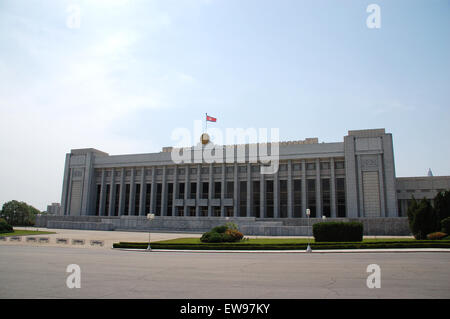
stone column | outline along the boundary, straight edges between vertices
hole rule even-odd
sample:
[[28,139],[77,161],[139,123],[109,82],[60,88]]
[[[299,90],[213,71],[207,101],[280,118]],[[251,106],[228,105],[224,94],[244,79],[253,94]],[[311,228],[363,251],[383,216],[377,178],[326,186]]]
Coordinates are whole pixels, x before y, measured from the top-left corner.
[[386,208],[385,199],[385,195],[384,180],[382,155],[378,153],[378,159],[377,157],[378,165],[378,173],[379,179],[380,195],[381,217],[389,217],[387,216],[386,215],[386,211],[385,206]]
[[211,162],[209,165],[209,171],[208,190],[208,217],[211,217],[212,215],[212,206],[211,204],[213,196],[213,166]]
[[67,214],[69,210],[69,206],[68,204],[69,200],[68,193],[70,182],[69,176],[70,172],[70,154],[66,154],[64,172],[63,184],[61,202],[61,215],[65,215]]
[[190,167],[188,164],[185,168],[185,184],[184,203],[184,214],[185,218],[187,216],[189,211],[188,212],[187,200],[189,199],[190,195],[190,177],[189,179],[190,173]]
[[318,159],[316,159],[316,206],[316,217],[321,218],[323,214],[322,209],[322,204],[321,187],[320,160]]
[[108,216],[113,216],[113,212],[115,208],[115,195],[116,191],[115,178],[115,171],[116,170],[112,169],[111,174],[111,178],[110,197],[110,203],[109,207]]
[[306,211],[308,204],[307,206],[306,185],[306,161],[304,160],[302,160],[302,168],[301,183],[301,187],[302,205],[302,209],[301,216],[304,218],[306,218]]
[[221,217],[225,217],[225,208],[224,204],[226,185],[226,166],[224,162],[222,165],[222,169],[221,186]]
[[264,218],[268,217],[266,215],[267,210],[266,207],[266,194],[265,189],[266,191],[265,179],[265,175],[260,173],[260,218]]
[[151,187],[150,209],[150,213],[156,214],[156,192],[157,188],[156,181],[156,166],[152,167]]
[[106,170],[102,169],[101,174],[100,197],[99,200],[99,213],[98,211],[99,216],[103,216],[104,215],[105,199],[105,193],[106,189],[105,180],[105,171]]
[[239,186],[238,171],[238,167],[237,163],[234,163],[234,201],[233,199],[234,205],[234,217],[238,217],[240,216],[239,207]]
[[201,195],[200,197],[201,187],[201,166],[199,163],[197,166],[197,174],[196,193],[196,217],[200,217],[200,204],[199,206]]
[[130,187],[129,209],[129,216],[134,216],[135,214],[135,204],[134,206],[135,200],[135,192],[136,188],[135,183],[135,168],[131,168]]
[[146,188],[145,167],[141,168],[141,183],[139,205],[139,215],[141,216],[145,216],[145,202]]
[[330,183],[330,188],[331,194],[330,192],[331,198],[331,216],[332,218],[336,218],[336,190],[335,179],[336,181],[335,174],[335,165],[334,158],[331,158],[330,161],[330,168],[331,172]]
[[249,162],[247,165],[247,200],[246,198],[247,206],[246,217],[251,217],[252,208],[253,204],[252,206],[253,191],[252,193],[253,188],[252,183],[252,178],[251,165]]
[[361,156],[359,155],[357,155],[357,172],[356,172],[358,177],[359,197],[359,206],[358,217],[365,217],[364,205],[363,192],[363,191],[362,170],[360,169],[362,168],[361,163]]
[[273,186],[274,206],[274,218],[280,218],[280,198],[279,200],[280,195],[279,180],[279,175],[278,171],[274,174],[273,175]]
[[167,190],[167,170],[166,166],[163,166],[162,188],[161,199],[161,216],[167,216],[167,197],[168,199]]
[[292,166],[292,160],[289,160],[288,163],[288,171],[287,190],[287,217],[289,218],[293,218],[293,185]]
[[174,169],[173,186],[173,190],[172,209],[172,216],[177,216],[178,214],[178,206],[175,205],[176,199],[178,199],[179,190],[178,183],[178,166],[175,166]]
[[119,209],[118,216],[123,216],[124,212],[125,200],[125,168],[121,168],[120,185],[119,205]]

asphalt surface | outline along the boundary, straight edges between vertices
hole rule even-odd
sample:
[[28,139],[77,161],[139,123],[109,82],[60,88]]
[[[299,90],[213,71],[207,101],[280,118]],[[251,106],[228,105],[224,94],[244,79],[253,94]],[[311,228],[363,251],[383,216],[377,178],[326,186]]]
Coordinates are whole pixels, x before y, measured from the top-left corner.
[[[272,254],[157,252],[142,252],[105,249],[96,249],[0,245],[0,298],[180,298],[366,298],[450,298],[450,253],[429,252],[393,253],[358,253]],[[81,288],[69,289],[65,283],[70,274],[65,271],[69,264],[78,264],[81,270]],[[366,284],[367,278],[370,274],[366,271],[369,264],[378,264],[381,270],[381,288],[369,289]]]

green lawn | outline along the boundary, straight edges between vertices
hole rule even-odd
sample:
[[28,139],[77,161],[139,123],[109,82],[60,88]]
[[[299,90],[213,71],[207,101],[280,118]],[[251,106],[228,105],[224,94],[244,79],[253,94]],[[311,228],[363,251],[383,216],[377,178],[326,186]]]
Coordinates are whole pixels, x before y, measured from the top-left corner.
[[[294,244],[308,244],[308,238],[252,238],[250,239],[235,243],[230,243],[233,244],[245,245],[258,244],[258,245],[265,244],[277,245],[281,244],[285,245]],[[162,244],[207,244],[201,242],[199,238],[179,238],[175,239],[155,242],[153,243]],[[368,239],[364,239],[362,243],[373,243],[386,242],[413,241],[415,242],[417,240],[410,238],[370,238]],[[310,238],[310,243],[315,243],[314,238]]]
[[[161,241],[151,243],[152,249],[168,249],[191,250],[305,250],[308,242],[308,238],[255,238],[234,243],[202,243],[199,238],[179,238],[177,239]],[[450,240],[416,240],[412,238],[375,238],[365,239],[361,242],[320,242],[316,243],[311,237],[311,246],[313,250],[318,249],[375,249],[398,248],[450,248]],[[147,248],[148,242],[120,242],[113,245],[114,248],[128,248],[143,249]]]
[[40,235],[51,234],[55,234],[55,232],[38,231],[24,230],[15,230],[15,231],[7,233],[0,233],[0,237],[11,236],[18,236],[35,235]]

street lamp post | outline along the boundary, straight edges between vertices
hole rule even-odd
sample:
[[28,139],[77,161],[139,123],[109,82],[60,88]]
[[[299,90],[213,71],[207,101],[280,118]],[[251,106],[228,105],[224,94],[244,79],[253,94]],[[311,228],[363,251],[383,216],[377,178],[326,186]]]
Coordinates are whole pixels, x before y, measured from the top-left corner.
[[310,216],[310,210],[309,207],[306,211],[306,213],[308,220],[308,245],[306,251],[307,252],[309,253],[313,251],[312,250],[310,246],[310,241],[309,232],[310,224],[309,220]]
[[[150,226],[149,228],[149,237],[147,251],[151,251],[151,247],[150,243],[151,235]],[[152,212],[151,214],[147,214],[147,220],[150,221],[154,219],[155,216]]]

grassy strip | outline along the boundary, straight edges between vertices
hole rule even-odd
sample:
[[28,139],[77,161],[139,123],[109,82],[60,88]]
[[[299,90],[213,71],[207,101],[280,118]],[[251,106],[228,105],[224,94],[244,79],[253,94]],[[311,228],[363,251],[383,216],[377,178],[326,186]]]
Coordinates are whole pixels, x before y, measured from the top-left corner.
[[14,232],[4,233],[0,233],[0,237],[14,236],[18,236],[35,235],[54,234],[56,233],[54,232],[39,231],[23,230],[15,230]]
[[[282,243],[278,242],[268,243],[264,243],[252,242],[252,240],[235,243],[219,243],[215,244],[211,243],[193,243],[191,239],[191,243],[183,243],[171,241],[157,242],[151,244],[152,249],[198,250],[305,250],[307,246],[307,242],[301,243]],[[402,240],[398,241],[376,241],[345,243],[311,243],[311,247],[316,250],[331,249],[375,249],[398,248],[450,248],[450,241],[433,241]],[[143,243],[120,242],[113,245],[114,248],[128,248],[143,249],[147,248],[148,243]]]

